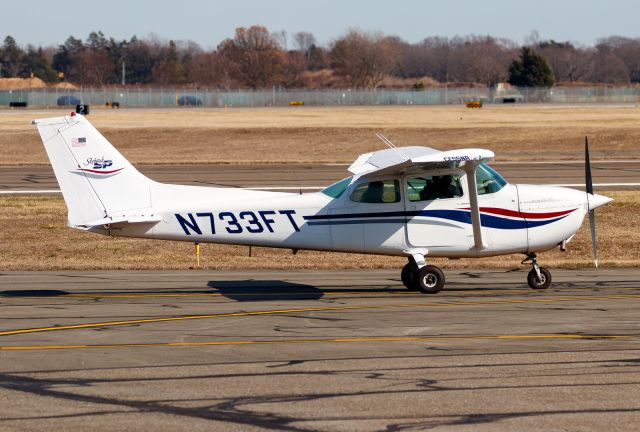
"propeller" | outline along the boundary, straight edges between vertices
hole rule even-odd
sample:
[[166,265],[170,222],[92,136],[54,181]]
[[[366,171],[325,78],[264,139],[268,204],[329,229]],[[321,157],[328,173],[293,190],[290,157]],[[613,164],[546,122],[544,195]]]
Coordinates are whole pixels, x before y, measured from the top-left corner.
[[[585,185],[587,196],[587,203],[589,203],[589,199],[590,195],[593,196],[593,186],[590,163],[588,138],[589,137],[585,136]],[[595,267],[598,268],[597,250],[597,244],[595,226],[595,209],[589,209],[589,220],[593,254],[594,259]],[[592,207],[588,205],[588,208]]]

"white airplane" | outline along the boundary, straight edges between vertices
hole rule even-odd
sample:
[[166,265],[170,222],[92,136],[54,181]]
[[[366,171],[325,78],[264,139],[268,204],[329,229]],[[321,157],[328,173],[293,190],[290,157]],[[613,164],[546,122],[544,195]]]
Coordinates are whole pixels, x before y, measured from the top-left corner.
[[522,263],[530,262],[532,266],[527,278],[530,288],[545,289],[551,284],[551,273],[537,263],[537,253],[559,247],[563,250],[581,226],[585,215],[589,212],[594,252],[597,267],[593,210],[612,200],[605,196],[593,194],[586,146],[587,192],[559,187],[511,184],[485,163],[495,155],[492,151],[480,149],[441,151],[425,147],[396,147],[383,137],[391,148],[362,155],[348,168],[352,175],[317,192],[304,194],[166,184],[158,183],[144,176],[111,145],[84,116],[73,113],[69,116],[35,120],[68,209],[68,223],[70,227],[106,235],[208,243],[219,243],[310,250],[335,251],[408,257],[400,275],[406,288],[435,294],[443,288],[445,279],[442,269],[424,262],[431,257],[483,257],[517,253],[527,255]]

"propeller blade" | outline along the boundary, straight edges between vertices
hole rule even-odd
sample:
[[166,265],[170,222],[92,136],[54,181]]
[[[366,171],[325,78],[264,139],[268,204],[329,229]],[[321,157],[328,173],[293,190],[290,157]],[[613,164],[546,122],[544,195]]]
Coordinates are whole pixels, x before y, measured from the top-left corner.
[[[589,137],[585,136],[585,185],[587,196],[587,204],[589,201],[589,195],[593,195],[593,186],[590,163],[589,150],[588,138]],[[589,210],[589,220],[591,237],[593,254],[595,267],[598,268],[597,249],[597,245],[595,225],[595,210]]]
[[597,248],[597,244],[595,228],[595,210],[590,210],[589,213],[589,220],[591,236],[594,261],[595,267],[598,268]]
[[589,137],[585,136],[585,178],[586,192],[589,194],[593,194],[593,187],[591,171],[590,163],[589,148],[588,138]]

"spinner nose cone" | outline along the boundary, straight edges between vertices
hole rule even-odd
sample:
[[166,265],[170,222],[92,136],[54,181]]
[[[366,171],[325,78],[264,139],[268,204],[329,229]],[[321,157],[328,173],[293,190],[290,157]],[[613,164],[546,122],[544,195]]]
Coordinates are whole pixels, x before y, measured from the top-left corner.
[[610,198],[602,195],[596,194],[587,194],[588,202],[588,207],[589,211],[593,210],[599,207],[612,201],[614,200]]

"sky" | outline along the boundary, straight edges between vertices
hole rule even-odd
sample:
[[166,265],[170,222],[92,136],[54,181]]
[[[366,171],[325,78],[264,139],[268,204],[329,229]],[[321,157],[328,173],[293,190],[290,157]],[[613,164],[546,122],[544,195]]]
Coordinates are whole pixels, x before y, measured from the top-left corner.
[[2,14],[4,19],[0,20],[0,39],[11,34],[21,46],[56,46],[64,42],[70,35],[85,40],[91,31],[100,31],[116,40],[129,39],[135,34],[139,38],[157,38],[161,40],[192,40],[205,49],[215,48],[224,38],[233,37],[235,28],[260,24],[272,31],[285,30],[289,35],[299,31],[312,32],[320,45],[326,45],[352,28],[368,31],[380,31],[387,35],[396,35],[412,44],[430,36],[447,36],[475,34],[506,38],[522,44],[535,29],[542,40],[569,41],[584,45],[594,45],[599,38],[615,35],[640,38],[640,1],[634,0],[438,0],[367,0],[229,0],[225,1],[185,0],[175,1],[125,0],[52,2],[48,0],[2,1]]

